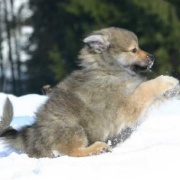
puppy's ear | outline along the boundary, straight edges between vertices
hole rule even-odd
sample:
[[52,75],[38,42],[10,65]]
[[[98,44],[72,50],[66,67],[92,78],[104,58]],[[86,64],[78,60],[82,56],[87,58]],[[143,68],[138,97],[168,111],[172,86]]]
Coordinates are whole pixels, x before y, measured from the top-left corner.
[[110,46],[110,41],[109,43],[108,38],[102,35],[96,34],[98,35],[91,35],[87,37],[82,41],[90,46],[89,47],[93,49],[96,53],[100,53],[105,50]]

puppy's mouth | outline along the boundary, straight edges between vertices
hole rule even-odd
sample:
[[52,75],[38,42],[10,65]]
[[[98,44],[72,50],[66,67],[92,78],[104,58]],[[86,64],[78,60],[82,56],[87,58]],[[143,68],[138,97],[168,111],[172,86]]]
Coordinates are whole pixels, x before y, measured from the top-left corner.
[[144,72],[147,71],[145,72],[149,71],[150,72],[152,67],[154,63],[152,60],[151,62],[150,62],[146,65],[142,65],[136,64],[129,66],[129,68],[132,72],[136,73],[140,72]]
[[132,71],[137,72],[146,71],[150,69],[148,66],[141,66],[137,65],[133,65],[130,67]]

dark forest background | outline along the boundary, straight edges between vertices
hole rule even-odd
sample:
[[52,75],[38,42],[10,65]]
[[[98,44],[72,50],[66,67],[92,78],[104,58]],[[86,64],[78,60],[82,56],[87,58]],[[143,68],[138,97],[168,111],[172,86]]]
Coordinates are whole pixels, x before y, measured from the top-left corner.
[[[121,27],[131,30],[137,34],[139,38],[139,43],[141,48],[155,55],[157,59],[153,71],[150,76],[156,76],[160,74],[165,74],[172,75],[180,79],[180,0],[29,0],[29,7],[33,14],[27,18],[22,18],[20,13],[24,6],[19,9],[18,14],[13,13],[13,6],[16,0],[0,0],[0,25],[4,22],[4,29],[0,27],[0,92],[12,93],[16,95],[20,95],[30,93],[42,93],[41,89],[44,85],[49,84],[54,85],[65,77],[75,69],[77,69],[77,57],[79,50],[83,47],[82,40],[91,31],[111,26]],[[20,46],[18,39],[20,36],[16,37],[16,31],[25,25],[31,26],[33,30],[26,45]],[[3,51],[2,44],[4,40],[8,41],[9,48],[8,55],[9,67],[4,66],[5,60],[2,51]],[[24,63],[20,57],[21,48],[28,54],[28,58]],[[10,68],[10,77],[6,77],[6,68]],[[3,39],[3,29],[6,33],[6,39]],[[25,67],[26,71],[22,71],[22,67]],[[9,15],[13,18],[8,19]]]

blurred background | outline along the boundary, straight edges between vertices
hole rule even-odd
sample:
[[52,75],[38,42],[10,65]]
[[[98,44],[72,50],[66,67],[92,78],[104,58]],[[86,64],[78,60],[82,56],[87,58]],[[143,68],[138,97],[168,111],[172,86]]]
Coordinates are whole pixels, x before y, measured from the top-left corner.
[[21,95],[29,93],[37,93],[42,94],[42,86],[49,84],[53,86],[64,78],[75,69],[77,69],[78,59],[77,60],[78,53],[83,45],[82,41],[85,36],[92,31],[111,26],[126,28],[138,34],[140,47],[145,50],[155,55],[157,59],[152,71],[149,76],[153,77],[162,74],[172,75],[180,79],[180,0],[89,0],[0,0],[0,92],[11,93],[15,95]]

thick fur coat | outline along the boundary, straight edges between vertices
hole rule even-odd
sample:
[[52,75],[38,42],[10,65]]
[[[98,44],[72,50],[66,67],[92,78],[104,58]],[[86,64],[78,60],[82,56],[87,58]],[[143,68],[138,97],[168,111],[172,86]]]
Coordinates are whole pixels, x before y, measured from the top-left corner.
[[[179,88],[179,83],[177,79],[167,76],[160,76],[155,79],[148,81],[139,74],[140,71],[150,69],[155,61],[154,56],[144,51],[139,48],[137,36],[132,32],[124,29],[116,28],[106,28],[92,33],[83,40],[85,44],[79,55],[81,69],[74,72],[63,81],[56,86],[49,95],[49,99],[38,111],[36,115],[36,122],[31,126],[25,127],[19,131],[12,129],[8,129],[6,125],[0,127],[2,132],[1,135],[9,145],[27,154],[31,157],[54,157],[56,153],[78,157],[99,154],[104,151],[112,151],[111,145],[106,143],[111,140],[117,139],[124,129],[134,127],[143,116],[150,106],[161,99],[167,99],[176,94],[171,92],[177,92]],[[8,108],[12,107],[6,103],[4,110],[5,117],[2,121],[11,122]]]

